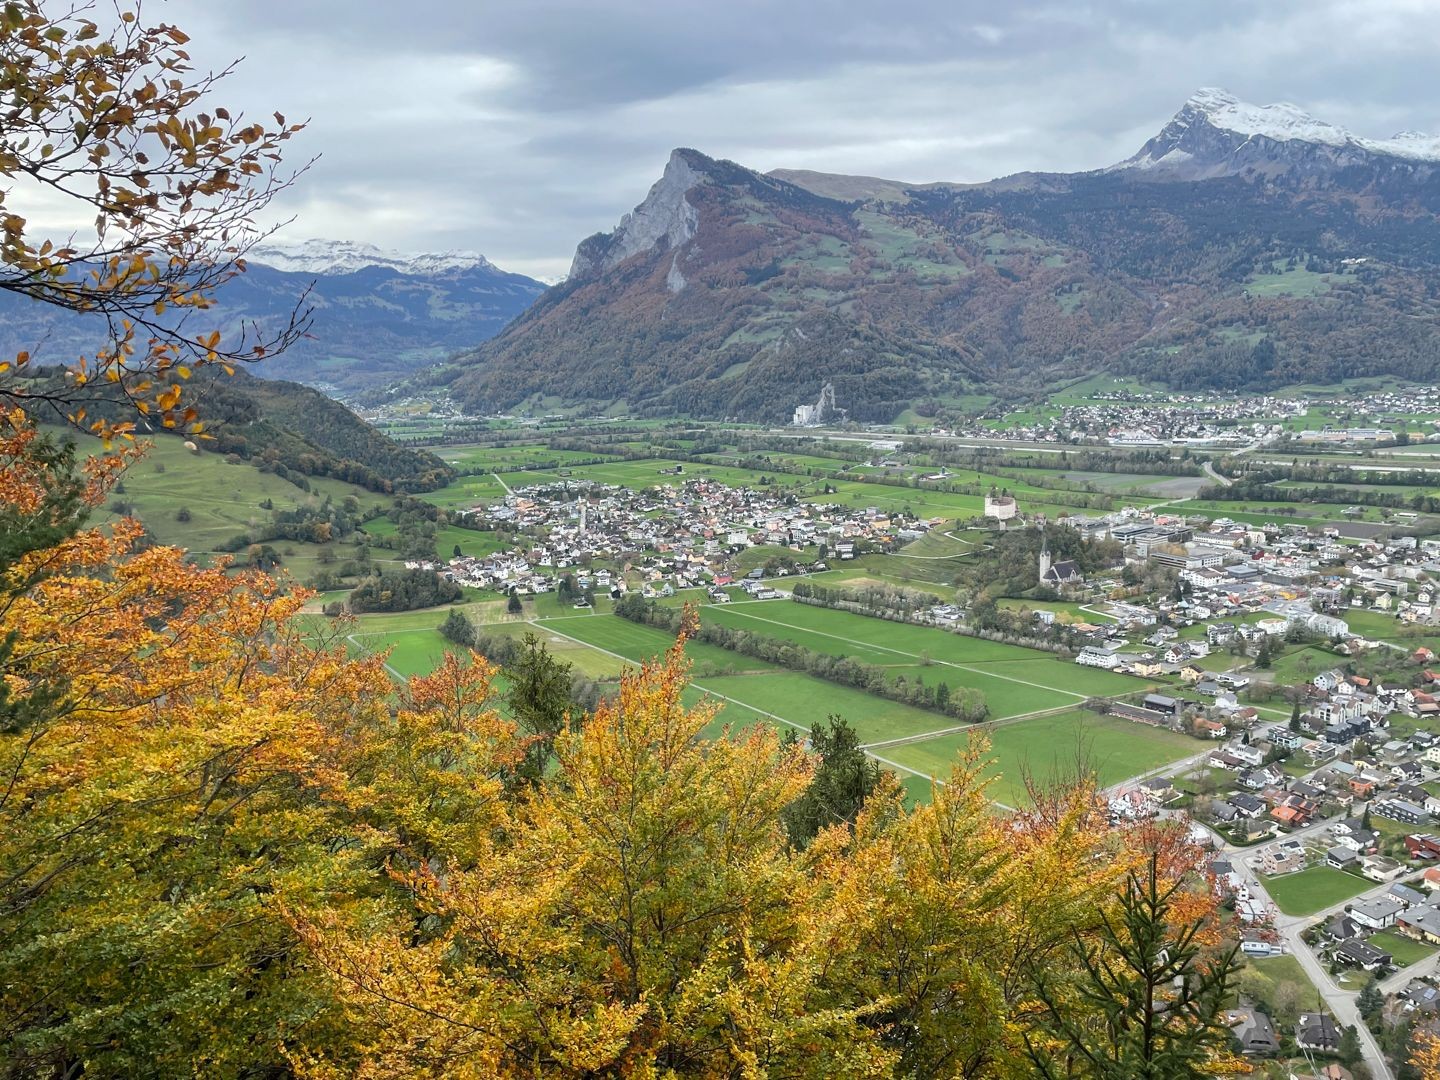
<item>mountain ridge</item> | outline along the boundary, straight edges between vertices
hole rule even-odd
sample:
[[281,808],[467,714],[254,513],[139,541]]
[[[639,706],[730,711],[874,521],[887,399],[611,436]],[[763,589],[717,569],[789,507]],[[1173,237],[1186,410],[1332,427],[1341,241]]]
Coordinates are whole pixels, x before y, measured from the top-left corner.
[[272,238],[249,249],[245,256],[247,263],[266,266],[282,271],[297,273],[332,274],[353,273],[371,267],[391,269],[403,275],[424,275],[476,269],[485,269],[504,273],[479,252],[454,250],[439,252],[402,252],[359,241],[333,240],[313,237],[302,240],[286,241]]
[[[499,269],[478,253],[455,252],[408,255],[354,242],[308,240],[292,244],[266,243],[247,253],[246,270],[217,289],[214,308],[188,316],[187,334],[216,330],[237,338],[243,328],[284,326],[302,297],[313,310],[310,334],[283,354],[256,367],[262,377],[288,379],[340,393],[353,393],[395,382],[497,333],[547,289],[540,281]],[[28,351],[40,362],[56,362],[92,351],[105,333],[103,319],[34,302],[12,293],[0,293],[0,353]]]
[[[931,416],[980,395],[1037,393],[1056,380],[1104,370],[1139,374],[1178,386],[1255,389],[1369,373],[1433,379],[1440,342],[1440,162],[1389,153],[1395,140],[1366,140],[1288,106],[1248,106],[1228,93],[1208,89],[1192,97],[1135,155],[1113,166],[1077,173],[1020,173],[979,184],[924,184],[788,170],[763,173],[680,147],[645,198],[611,230],[580,241],[571,275],[496,336],[431,376],[476,411],[586,409],[781,420],[833,381],[839,404],[858,420],[890,420],[910,410]],[[1399,141],[1411,149],[1428,144],[1413,134]]]

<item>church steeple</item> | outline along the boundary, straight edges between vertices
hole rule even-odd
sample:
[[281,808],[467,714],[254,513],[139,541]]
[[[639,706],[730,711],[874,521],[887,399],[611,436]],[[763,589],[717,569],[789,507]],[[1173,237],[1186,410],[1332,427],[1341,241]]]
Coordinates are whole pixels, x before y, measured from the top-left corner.
[[1043,585],[1052,565],[1052,561],[1048,546],[1048,541],[1042,525],[1041,529],[1042,537],[1042,544],[1038,564],[1038,574],[1039,582]]

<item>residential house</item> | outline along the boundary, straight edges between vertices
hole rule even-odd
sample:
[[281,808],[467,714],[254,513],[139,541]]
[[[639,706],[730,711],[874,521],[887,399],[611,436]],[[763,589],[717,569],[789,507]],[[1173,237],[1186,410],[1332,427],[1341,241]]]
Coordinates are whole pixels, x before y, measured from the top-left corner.
[[1375,801],[1371,807],[1372,814],[1409,825],[1421,825],[1429,822],[1431,816],[1423,807],[1399,798],[1390,798]]
[[1397,932],[1427,943],[1440,944],[1440,911],[1433,907],[1427,905],[1410,908],[1397,917],[1395,923]]
[[1270,1018],[1264,1013],[1250,1007],[1242,1007],[1228,1013],[1226,1018],[1242,1054],[1249,1056],[1267,1056],[1277,1054],[1280,1048],[1280,1043]]
[[1403,883],[1396,882],[1386,891],[1386,895],[1398,900],[1409,908],[1426,902],[1428,898],[1423,892]]
[[1410,858],[1427,860],[1440,859],[1440,837],[1428,834],[1411,834],[1406,836],[1404,840],[1405,846]]
[[1338,870],[1348,870],[1358,867],[1359,855],[1354,849],[1343,846],[1336,846],[1327,850],[1325,858],[1325,865]]
[[1405,910],[1404,905],[1397,900],[1385,897],[1357,900],[1347,911],[1351,918],[1360,925],[1375,930],[1383,930],[1395,924],[1398,916]]
[[1267,875],[1275,875],[1293,873],[1305,868],[1306,862],[1303,849],[1299,851],[1276,844],[1262,852],[1260,860],[1260,869]]
[[1332,1052],[1339,1048],[1340,1032],[1332,1018],[1324,1013],[1313,1014],[1301,1014],[1296,1029],[1296,1045],[1302,1049]]
[[1380,855],[1368,855],[1361,858],[1361,874],[1368,879],[1381,883],[1391,882],[1405,872],[1404,865],[1389,857]]
[[1334,951],[1334,958],[1341,963],[1370,972],[1391,966],[1393,962],[1392,955],[1379,948],[1357,938],[1342,941]]

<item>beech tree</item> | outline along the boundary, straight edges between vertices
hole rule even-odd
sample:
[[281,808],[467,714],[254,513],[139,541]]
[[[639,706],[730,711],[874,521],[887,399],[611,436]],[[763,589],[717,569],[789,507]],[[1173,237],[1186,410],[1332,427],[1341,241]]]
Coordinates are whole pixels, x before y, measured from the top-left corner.
[[[281,351],[306,332],[309,311],[299,305],[282,325],[264,330],[252,327],[230,339],[200,325],[220,286],[245,269],[244,253],[264,236],[257,217],[298,174],[283,167],[280,149],[302,128],[277,113],[262,122],[248,119],[213,101],[217,86],[232,69],[198,73],[184,48],[189,38],[175,25],[146,22],[137,3],[100,11],[86,5],[58,10],[40,0],[12,0],[0,12],[0,288],[93,321],[98,344],[88,356],[51,358],[27,350],[0,360],[0,399],[32,408],[45,405],[103,435],[128,434],[134,424],[87,417],[86,402],[98,397],[125,404],[164,427],[202,431],[198,415],[183,395],[183,383],[201,367],[233,368]],[[45,235],[29,220],[40,200],[65,205],[84,226],[63,239]],[[62,376],[52,378],[38,370],[42,363],[59,362]]]

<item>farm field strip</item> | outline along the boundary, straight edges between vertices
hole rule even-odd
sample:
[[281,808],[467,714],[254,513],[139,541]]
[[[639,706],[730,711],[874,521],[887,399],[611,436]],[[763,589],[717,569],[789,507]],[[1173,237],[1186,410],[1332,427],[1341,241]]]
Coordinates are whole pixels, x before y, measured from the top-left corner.
[[[980,732],[987,742],[985,775],[991,779],[990,798],[1003,806],[1024,806],[1028,799],[1023,777],[1028,769],[1043,783],[1066,775],[1083,761],[1095,771],[1100,787],[1106,788],[1185,758],[1204,745],[1190,737],[1137,725],[1133,722],[1071,710],[1012,723],[982,726]],[[958,756],[966,750],[975,733],[970,732],[886,748],[885,756],[891,764],[941,778]]]
[[[928,711],[873,696],[857,689],[830,684],[816,678],[768,665],[762,669],[730,675],[704,676],[690,683],[694,688],[716,698],[783,723],[798,730],[810,731],[811,723],[791,719],[778,710],[804,702],[807,707],[822,701],[826,713],[837,712],[846,717],[861,735],[897,732],[892,739],[869,739],[865,741],[889,742],[899,738],[916,740],[937,737],[955,729],[953,725],[933,726],[941,717]],[[622,653],[568,634],[563,630],[548,626],[548,622],[539,625],[548,632],[567,638],[629,664],[640,663],[643,658]],[[914,775],[923,775],[917,770],[905,768]]]
[[[1083,701],[1086,695],[1073,693],[1023,679],[998,674],[971,664],[948,661],[931,658],[931,663],[974,672],[991,677],[1018,683],[1035,688],[1063,694]],[[839,635],[815,631],[808,632],[840,641],[845,643],[885,651],[918,662],[922,659],[919,655],[896,649],[866,643]],[[789,624],[745,613],[736,613],[761,622],[792,629]]]

